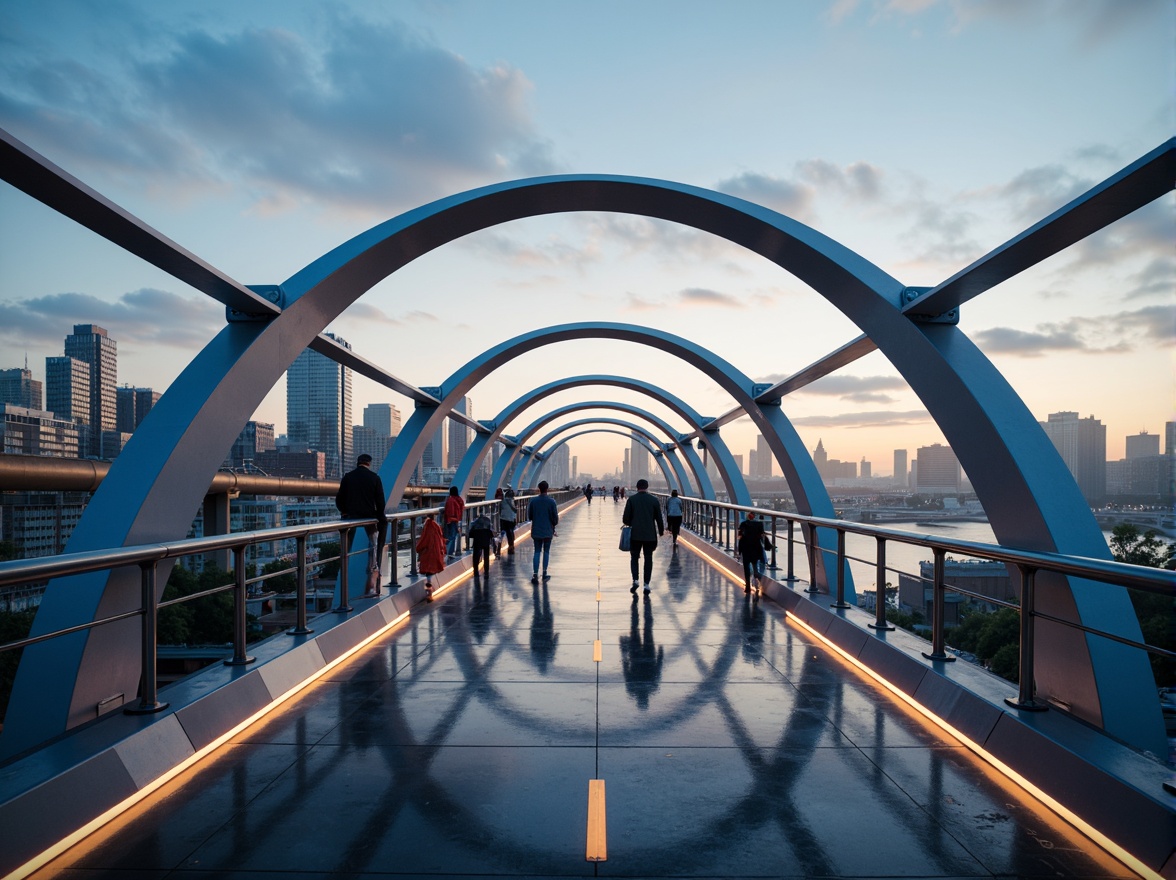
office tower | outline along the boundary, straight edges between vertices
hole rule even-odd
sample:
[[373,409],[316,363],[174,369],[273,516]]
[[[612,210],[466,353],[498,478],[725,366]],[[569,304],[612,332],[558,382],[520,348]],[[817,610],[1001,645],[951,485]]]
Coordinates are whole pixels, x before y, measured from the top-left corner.
[[895,449],[893,455],[893,480],[903,486],[907,486],[908,460],[908,452],[904,449]]
[[[351,370],[308,348],[299,355],[287,371],[287,432],[292,449],[324,452],[326,479],[339,479],[353,457],[351,453],[352,405],[352,381]],[[352,347],[340,337],[328,333],[327,336],[349,351]]]
[[563,443],[552,451],[544,469],[545,477],[551,486],[562,486],[571,484],[570,450],[567,444]]
[[636,438],[632,438],[629,459],[629,472],[630,482],[634,485],[638,479],[649,479],[651,470],[650,456],[647,450]]
[[135,410],[136,414],[134,426],[137,429],[144,419],[161,397],[161,393],[145,387],[134,388],[136,401]]
[[119,432],[132,433],[136,423],[136,402],[135,389],[128,386],[124,386],[116,388],[116,427]]
[[52,412],[18,406],[10,403],[0,403],[0,453],[5,454],[79,458],[79,426],[67,419],[56,418]]
[[1156,456],[1160,454],[1160,440],[1159,435],[1148,434],[1145,430],[1138,434],[1126,436],[1126,458],[1130,460],[1147,456]]
[[757,450],[751,449],[748,453],[748,476],[751,477],[758,473],[758,459]]
[[401,428],[401,414],[397,407],[389,403],[376,403],[366,405],[363,412],[363,426],[386,436],[395,437],[399,435]]
[[1080,420],[1077,413],[1065,411],[1048,415],[1047,421],[1039,423],[1053,442],[1087,502],[1092,505],[1100,505],[1105,497],[1106,491],[1106,427],[1092,416]]
[[860,476],[864,479],[872,479],[872,464],[866,460],[864,456],[860,464]]
[[772,477],[773,469],[772,464],[774,459],[766,438],[761,433],[757,438],[754,462],[749,459],[749,474],[754,477],[768,479]]
[[59,419],[71,422],[78,427],[78,457],[91,456],[91,439],[93,431],[90,425],[90,367],[85,362],[66,356],[46,358],[46,408]]
[[65,337],[64,355],[88,364],[90,373],[88,424],[91,428],[88,454],[101,457],[102,433],[117,430],[117,409],[116,398],[117,376],[117,345],[104,328],[91,324],[76,324],[73,329],[73,333]]
[[446,449],[447,427],[446,422],[443,422],[424,449],[422,454],[421,465],[422,470],[440,470],[444,467],[446,459],[445,453]]
[[[472,429],[462,422],[455,419],[447,419],[448,431],[448,448],[446,462],[446,466],[454,469],[458,468],[470,445]],[[472,403],[468,397],[464,397],[454,406],[454,411],[473,418]]]
[[11,404],[33,410],[41,411],[43,407],[43,387],[40,381],[32,379],[32,372],[26,368],[0,369],[0,404]]
[[921,494],[949,494],[960,492],[961,474],[957,457],[950,447],[939,444],[928,446],[918,448],[916,452],[917,470],[916,491]]
[[1164,454],[1169,455],[1176,455],[1176,421],[1169,421],[1165,423],[1165,435]]
[[571,461],[571,479],[574,484],[578,484],[578,456],[572,456]]
[[812,454],[813,461],[819,474],[825,478],[827,468],[828,456],[823,444],[823,440],[819,439],[817,445]]
[[362,425],[355,425],[353,429],[353,439],[352,448],[353,454],[356,459],[361,455],[366,454],[372,457],[372,469],[378,471],[391,448],[393,438],[379,430]]
[[[744,458],[742,454],[733,454],[732,458],[734,460],[737,472],[741,474],[745,474],[744,467]],[[754,454],[754,450],[749,452]]]
[[261,423],[254,421],[248,421],[235,441],[223,466],[234,468],[257,468],[258,454],[276,449],[274,425],[270,423]]

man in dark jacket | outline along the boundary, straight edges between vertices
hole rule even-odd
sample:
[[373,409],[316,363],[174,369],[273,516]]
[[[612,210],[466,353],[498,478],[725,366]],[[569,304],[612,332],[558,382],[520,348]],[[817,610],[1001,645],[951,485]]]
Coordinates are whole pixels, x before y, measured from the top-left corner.
[[[383,547],[387,521],[385,510],[386,498],[380,476],[371,470],[372,457],[365,453],[357,457],[357,467],[342,478],[336,500],[336,506],[345,519],[357,519],[376,518],[379,524],[364,526],[369,542],[367,569],[369,574],[365,596],[378,595],[379,575],[379,560]],[[350,551],[354,535],[354,528],[347,531],[346,552]]]
[[624,524],[631,527],[630,544],[632,583],[630,592],[635,594],[638,588],[639,557],[644,553],[643,581],[645,594],[649,594],[652,571],[652,555],[658,544],[658,540],[664,533],[664,523],[659,500],[648,492],[648,482],[641,478],[636,485],[638,492],[627,499],[622,518]]

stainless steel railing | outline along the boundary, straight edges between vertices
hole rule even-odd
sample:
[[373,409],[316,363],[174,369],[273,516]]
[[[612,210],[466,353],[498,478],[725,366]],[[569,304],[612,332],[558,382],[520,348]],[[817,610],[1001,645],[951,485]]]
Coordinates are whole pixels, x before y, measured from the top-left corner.
[[[684,497],[684,525],[731,553],[740,518],[750,510],[771,523],[771,570],[777,571],[776,551],[781,522],[786,528],[786,581],[797,581],[794,571],[795,531],[799,527],[805,536],[804,546],[835,556],[836,575],[833,609],[849,608],[844,592],[846,565],[845,534],[872,536],[876,541],[877,598],[873,629],[894,629],[887,621],[884,591],[887,541],[928,548],[933,556],[931,650],[923,654],[928,660],[950,662],[956,658],[945,650],[944,608],[947,591],[1020,611],[1018,696],[1005,701],[1016,708],[1039,710],[1047,707],[1033,695],[1034,621],[1044,620],[1165,657],[1176,658],[1176,652],[1042,612],[1035,607],[1035,583],[1038,572],[1053,572],[1176,598],[1176,572],[1104,560],[1012,548],[938,536],[921,535],[890,528]],[[1013,565],[1019,574],[1021,603],[1017,605],[977,594],[945,583],[945,557],[948,552]],[[817,552],[808,552],[808,592],[817,593]],[[818,543],[818,529],[827,529],[836,533],[836,552],[827,550]]]
[[[0,562],[0,587],[138,565],[141,573],[141,603],[137,609],[38,635],[0,644],[0,653],[134,617],[142,617],[142,667],[139,701],[123,710],[132,714],[155,713],[168,706],[158,699],[158,661],[156,629],[160,609],[231,591],[234,597],[232,657],[223,661],[228,665],[244,665],[254,661],[247,653],[247,603],[249,586],[295,571],[297,612],[295,626],[286,633],[296,636],[314,633],[308,626],[307,603],[308,570],[339,561],[342,601],[335,612],[350,612],[347,558],[363,551],[348,550],[348,536],[354,529],[377,523],[374,518],[275,528],[128,547],[64,554],[50,557]],[[227,549],[233,551],[233,582],[164,602],[158,601],[158,566],[162,561]],[[400,538],[405,531],[409,539],[409,575],[416,575],[416,537],[425,517],[444,511],[436,507],[393,513],[387,517],[394,536],[390,546],[391,586],[396,589]],[[296,543],[296,567],[248,579],[245,550],[251,545],[293,539]],[[340,556],[308,561],[306,547],[308,536],[336,531],[340,538]],[[468,525],[477,511],[489,510],[497,517],[500,500],[467,503],[463,533],[468,537]],[[525,523],[529,496],[516,496],[518,525]],[[551,492],[558,504],[576,497],[579,492]]]

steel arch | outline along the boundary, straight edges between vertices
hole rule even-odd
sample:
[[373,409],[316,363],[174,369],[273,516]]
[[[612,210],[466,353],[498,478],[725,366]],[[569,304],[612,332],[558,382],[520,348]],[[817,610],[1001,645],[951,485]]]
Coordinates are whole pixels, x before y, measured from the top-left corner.
[[537,484],[550,453],[575,437],[595,433],[610,433],[629,438],[643,446],[653,457],[670,487],[681,490],[677,483],[672,470],[665,465],[664,447],[654,442],[650,435],[642,431],[638,425],[618,419],[598,418],[579,420],[563,426],[550,433],[552,438],[565,430],[584,425],[597,424],[615,424],[645,436],[637,436],[611,428],[592,428],[577,432],[554,443],[547,455],[536,457],[532,462],[531,474],[523,479],[527,489],[533,489]]
[[[649,179],[599,175],[570,175],[502,183],[442,199],[371,228],[315,261],[282,285],[283,312],[266,323],[231,323],[184,369],[115,463],[69,542],[70,552],[166,540],[187,531],[187,520],[236,434],[297,355],[339,314],[374,284],[421,255],[469,233],[515,219],[568,211],[616,211],[680,222],[737,243],[791,271],[849,317],[878,346],[921,399],[957,455],[987,511],[999,541],[1033,549],[1109,559],[1106,543],[1064,463],[1015,391],[967,337],[953,325],[918,323],[903,314],[903,285],[860,256],[807,226],[763,207],[704,189]],[[28,646],[18,671],[0,749],[10,755],[89,719],[113,688],[133,695],[138,680],[135,620]],[[1166,739],[1147,657],[1129,647],[1041,621],[1038,628],[1038,691],[1070,705],[1071,711],[1135,746],[1161,752]],[[50,583],[32,629],[33,636],[134,608],[138,586],[133,571],[64,579]],[[1060,578],[1042,578],[1039,606],[1046,614],[1098,625],[1119,636],[1140,640],[1139,625],[1125,590]],[[750,403],[746,408],[782,465],[787,455],[768,418]],[[1034,240],[1024,261],[1051,252],[1047,241]]]

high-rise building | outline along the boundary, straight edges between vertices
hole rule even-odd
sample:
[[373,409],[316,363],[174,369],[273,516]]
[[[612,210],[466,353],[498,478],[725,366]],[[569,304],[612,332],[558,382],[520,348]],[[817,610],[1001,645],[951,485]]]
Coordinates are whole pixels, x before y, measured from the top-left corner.
[[129,386],[121,386],[116,389],[116,426],[118,431],[126,433],[132,433],[136,425],[136,400],[135,389]]
[[378,471],[391,448],[393,438],[379,430],[362,425],[355,425],[353,429],[353,444],[352,451],[356,459],[363,454],[372,456],[372,469]]
[[893,480],[903,486],[907,486],[908,474],[908,452],[904,449],[895,449],[893,455]]
[[1160,454],[1160,435],[1149,434],[1145,430],[1138,434],[1126,436],[1126,458],[1130,460],[1147,456],[1156,456]]
[[401,413],[397,407],[389,403],[376,403],[366,405],[363,412],[363,426],[390,437],[395,437],[399,435],[401,428]]
[[88,364],[90,375],[88,424],[91,428],[88,453],[97,456],[102,454],[102,432],[117,431],[117,343],[110,337],[105,329],[93,324],[76,324],[73,329],[73,333],[65,337],[64,355]]
[[864,479],[872,479],[872,464],[863,457],[860,464],[860,476]]
[[[314,450],[325,454],[325,479],[339,479],[351,458],[352,422],[352,370],[308,348],[299,355],[287,371],[287,433],[292,451]],[[349,351],[351,346],[340,337],[328,333],[327,336]]]
[[552,451],[544,469],[545,478],[553,486],[562,486],[571,484],[570,450],[567,444],[563,443]]
[[916,491],[921,494],[942,494],[959,493],[961,484],[961,473],[958,460],[954,452],[950,447],[938,443],[930,446],[920,447],[916,451],[917,471]]
[[749,472],[750,476],[766,479],[772,478],[772,463],[774,459],[766,439],[762,434],[757,436],[756,454],[753,462],[749,460]]
[[161,397],[161,393],[154,390],[148,387],[135,388],[136,408],[136,414],[134,426],[136,430]]
[[79,458],[79,426],[70,420],[56,418],[53,412],[36,410],[3,402],[0,406],[0,453],[9,454],[74,458]]
[[[744,458],[742,454],[733,454],[732,457],[735,463],[736,469],[740,474],[744,474]],[[750,450],[748,455],[754,454],[754,450]]]
[[46,357],[46,407],[59,419],[71,422],[78,427],[78,449],[75,457],[92,456],[91,443],[93,431],[90,425],[90,367],[85,362],[66,356]]
[[1176,455],[1176,421],[1169,421],[1165,423],[1165,436],[1164,453],[1167,455]]
[[637,480],[644,478],[648,480],[651,472],[650,456],[647,450],[636,438],[631,438],[629,461],[629,482],[635,486]]
[[259,454],[276,449],[274,424],[270,423],[248,421],[235,441],[224,463],[225,467],[236,469],[241,468],[249,469],[258,467],[257,461]]
[[[448,448],[446,462],[447,467],[457,469],[460,465],[462,460],[469,448],[472,430],[464,423],[458,420],[449,418],[445,421],[448,426]],[[468,397],[464,397],[454,406],[454,411],[473,418],[472,403]]]
[[38,411],[42,410],[43,404],[43,387],[41,382],[33,379],[31,371],[26,368],[0,369],[0,404],[6,403]]
[[1080,420],[1076,412],[1060,412],[1049,414],[1046,422],[1039,423],[1054,444],[1074,478],[1085,499],[1093,506],[1101,505],[1106,495],[1106,428],[1100,421],[1092,416]]

